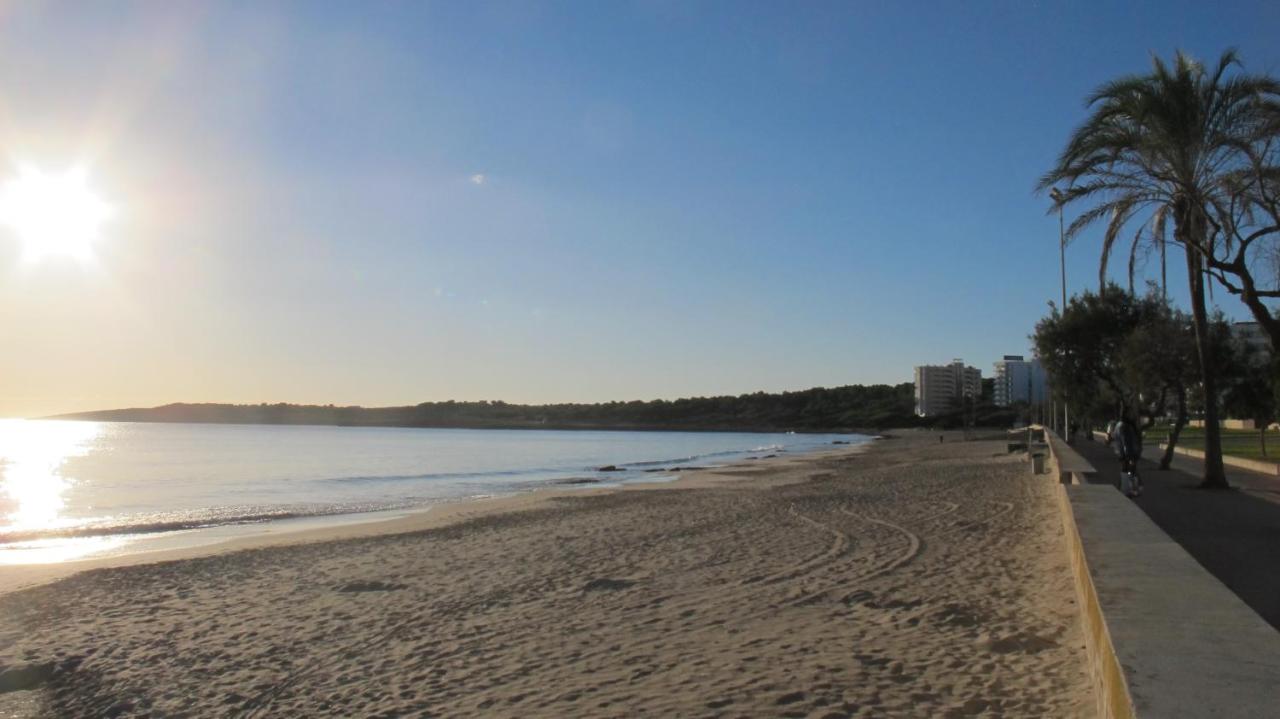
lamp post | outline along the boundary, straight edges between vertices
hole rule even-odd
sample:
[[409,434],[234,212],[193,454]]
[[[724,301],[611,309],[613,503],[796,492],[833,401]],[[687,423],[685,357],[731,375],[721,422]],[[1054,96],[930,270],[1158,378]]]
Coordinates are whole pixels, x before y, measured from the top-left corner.
[[[1058,206],[1060,225],[1060,266],[1061,276],[1062,310],[1065,314],[1067,302],[1065,279],[1065,232],[1063,214],[1064,210],[1063,201],[1066,195],[1059,188],[1055,187],[1050,189],[1050,196]],[[1063,420],[1063,431],[1069,441],[1070,440],[1068,403],[1064,395]]]

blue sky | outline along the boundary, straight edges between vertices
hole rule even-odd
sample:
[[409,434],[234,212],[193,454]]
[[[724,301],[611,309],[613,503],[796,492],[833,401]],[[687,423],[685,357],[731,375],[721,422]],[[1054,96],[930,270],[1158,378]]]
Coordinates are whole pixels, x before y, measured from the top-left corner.
[[[1239,47],[1249,70],[1280,73],[1280,7],[1274,3],[747,3],[617,2],[541,3],[23,3],[0,9],[0,141],[9,165],[89,166],[93,184],[120,212],[104,229],[93,264],[23,265],[10,237],[0,236],[0,329],[10,340],[0,364],[0,415],[183,401],[276,401],[393,404],[449,398],[544,402],[670,397],[910,380],[912,365],[962,357],[985,371],[1001,354],[1025,352],[1032,327],[1058,292],[1057,221],[1031,190],[1083,115],[1082,99],[1094,86],[1180,48],[1211,61],[1227,46]],[[1097,233],[1068,247],[1068,290],[1097,286]],[[1218,296],[1228,314],[1244,317],[1235,300]]]

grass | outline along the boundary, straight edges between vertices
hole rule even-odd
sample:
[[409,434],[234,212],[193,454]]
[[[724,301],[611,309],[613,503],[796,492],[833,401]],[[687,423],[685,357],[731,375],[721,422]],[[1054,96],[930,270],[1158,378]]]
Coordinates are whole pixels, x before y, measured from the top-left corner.
[[[1280,462],[1280,433],[1275,430],[1268,430],[1267,435],[1268,456],[1264,456],[1259,445],[1259,432],[1255,430],[1224,429],[1221,430],[1222,448],[1224,454],[1247,459],[1275,462]],[[1204,433],[1202,428],[1186,427],[1179,436],[1178,446],[1193,449],[1204,450]],[[1169,429],[1167,426],[1157,425],[1148,430],[1146,436],[1153,445],[1164,441]]]

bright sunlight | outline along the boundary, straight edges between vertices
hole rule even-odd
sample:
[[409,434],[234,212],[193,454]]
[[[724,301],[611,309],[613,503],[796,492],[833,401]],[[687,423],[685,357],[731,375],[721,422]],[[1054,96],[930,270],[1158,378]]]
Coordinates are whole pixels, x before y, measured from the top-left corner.
[[74,167],[61,174],[49,173],[30,167],[22,167],[17,176],[0,186],[0,224],[11,229],[22,244],[24,258],[30,261],[59,257],[67,257],[82,261],[92,258],[93,245],[99,237],[100,225],[112,214],[112,208],[94,193],[88,184],[88,173],[84,167]]

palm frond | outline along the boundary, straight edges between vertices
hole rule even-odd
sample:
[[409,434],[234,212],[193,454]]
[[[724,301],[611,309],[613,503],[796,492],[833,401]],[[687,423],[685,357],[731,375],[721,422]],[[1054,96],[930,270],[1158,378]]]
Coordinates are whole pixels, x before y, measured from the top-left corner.
[[1110,256],[1119,233],[1132,216],[1135,208],[1139,205],[1139,201],[1133,198],[1125,198],[1114,203],[1111,209],[1111,218],[1104,234],[1099,273],[1099,280],[1100,292],[1105,291],[1106,283],[1106,272]]
[[[1138,253],[1147,241],[1164,255],[1171,218],[1174,225],[1173,241],[1196,253],[1233,252],[1233,222],[1250,221],[1254,213],[1266,209],[1280,221],[1280,82],[1268,76],[1246,74],[1236,49],[1226,49],[1209,70],[1188,53],[1178,50],[1169,61],[1153,54],[1150,73],[1123,76],[1100,85],[1084,99],[1089,114],[1070,135],[1054,166],[1037,180],[1037,192],[1058,187],[1050,212],[1077,206],[1085,208],[1071,222],[1065,234],[1071,239],[1092,224],[1107,217],[1099,261],[1099,282],[1105,282],[1107,265],[1120,232],[1140,211],[1152,213],[1134,232],[1129,259],[1129,285],[1134,287]],[[1181,227],[1185,219],[1195,227]]]

